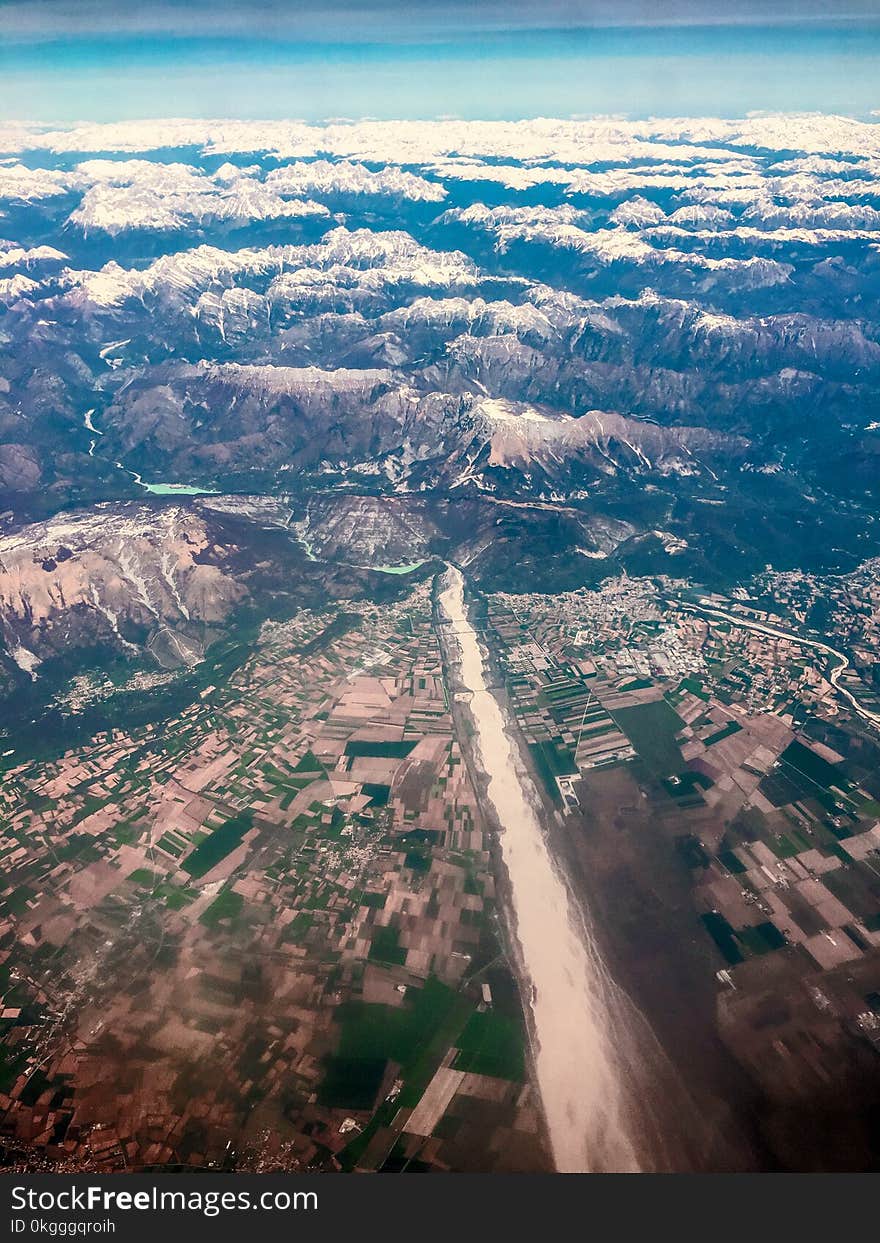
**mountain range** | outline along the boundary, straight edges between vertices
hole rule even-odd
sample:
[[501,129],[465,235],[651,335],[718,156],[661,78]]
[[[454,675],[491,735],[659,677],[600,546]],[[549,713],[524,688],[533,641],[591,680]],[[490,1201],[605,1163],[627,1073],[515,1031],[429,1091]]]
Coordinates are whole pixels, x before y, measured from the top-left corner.
[[624,568],[728,585],[767,566],[845,572],[880,552],[876,520],[880,438],[880,127],[839,116],[762,117],[743,120],[284,123],[168,121],[56,128],[23,125],[0,128],[0,623],[6,684],[33,678],[60,653],[106,645],[169,665],[194,661],[239,613],[330,581],[337,595],[394,586],[386,572],[443,556],[467,562],[474,579],[499,587],[575,587]]

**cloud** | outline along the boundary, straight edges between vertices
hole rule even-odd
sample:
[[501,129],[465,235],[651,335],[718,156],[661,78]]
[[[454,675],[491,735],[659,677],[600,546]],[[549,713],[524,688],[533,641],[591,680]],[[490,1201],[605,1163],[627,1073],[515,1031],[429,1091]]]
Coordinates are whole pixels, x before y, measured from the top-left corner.
[[6,36],[25,41],[54,40],[65,37],[251,36],[257,30],[266,38],[326,42],[354,42],[465,39],[481,32],[589,29],[599,27],[725,26],[876,20],[876,7],[871,0],[847,0],[845,10],[833,12],[820,0],[741,0],[735,7],[716,0],[666,0],[661,9],[646,0],[546,0],[539,5],[527,0],[442,0],[423,6],[403,0],[303,0],[295,6],[267,0],[161,0],[148,5],[121,6],[108,0],[12,0],[1,7]]

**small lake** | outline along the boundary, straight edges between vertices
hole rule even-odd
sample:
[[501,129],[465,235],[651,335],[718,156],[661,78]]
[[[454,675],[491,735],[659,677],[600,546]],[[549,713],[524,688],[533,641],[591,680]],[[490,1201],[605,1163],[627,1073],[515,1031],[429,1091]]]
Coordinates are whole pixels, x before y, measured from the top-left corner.
[[397,566],[381,565],[366,567],[377,572],[396,575],[402,575],[410,573],[418,569],[426,562],[421,560],[410,564]]
[[217,491],[213,489],[172,482],[163,482],[151,483],[145,482],[140,474],[127,468],[120,462],[115,462],[116,467],[130,475],[134,482],[151,494],[161,496],[181,496],[218,495]]
[[216,490],[182,484],[166,482],[149,484],[138,478],[137,482],[151,494],[163,496],[172,495],[217,495]]

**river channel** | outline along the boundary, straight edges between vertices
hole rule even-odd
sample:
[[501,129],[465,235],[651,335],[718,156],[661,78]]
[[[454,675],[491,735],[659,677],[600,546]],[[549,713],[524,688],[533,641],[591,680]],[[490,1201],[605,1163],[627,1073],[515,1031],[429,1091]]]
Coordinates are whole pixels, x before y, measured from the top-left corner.
[[508,879],[513,930],[523,991],[531,1010],[532,1054],[556,1168],[563,1172],[636,1171],[640,1165],[620,1045],[628,1039],[620,994],[611,981],[568,882],[554,857],[542,824],[542,803],[515,741],[506,727],[504,709],[487,684],[487,665],[465,607],[463,577],[457,568],[449,567],[439,605],[449,622],[449,647],[463,689],[470,692],[469,706],[474,728],[475,761],[487,780],[486,795],[498,824],[501,855]]

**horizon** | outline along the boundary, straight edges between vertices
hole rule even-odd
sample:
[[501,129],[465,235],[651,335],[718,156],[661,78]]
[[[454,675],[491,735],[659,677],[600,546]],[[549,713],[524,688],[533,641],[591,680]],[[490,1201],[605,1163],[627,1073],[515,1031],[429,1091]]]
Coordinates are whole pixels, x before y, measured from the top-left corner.
[[465,26],[454,35],[436,28],[432,36],[364,39],[364,24],[355,24],[343,40],[323,41],[300,33],[296,39],[230,33],[222,21],[210,36],[177,30],[134,32],[127,28],[74,35],[14,31],[0,50],[0,113],[4,120],[54,124],[151,119],[159,115],[254,120],[353,118],[514,120],[548,116],[713,116],[731,118],[757,112],[826,112],[867,118],[877,109],[876,66],[880,57],[880,23],[860,15],[847,19],[790,21],[768,14],[765,20],[689,23],[483,29]]

